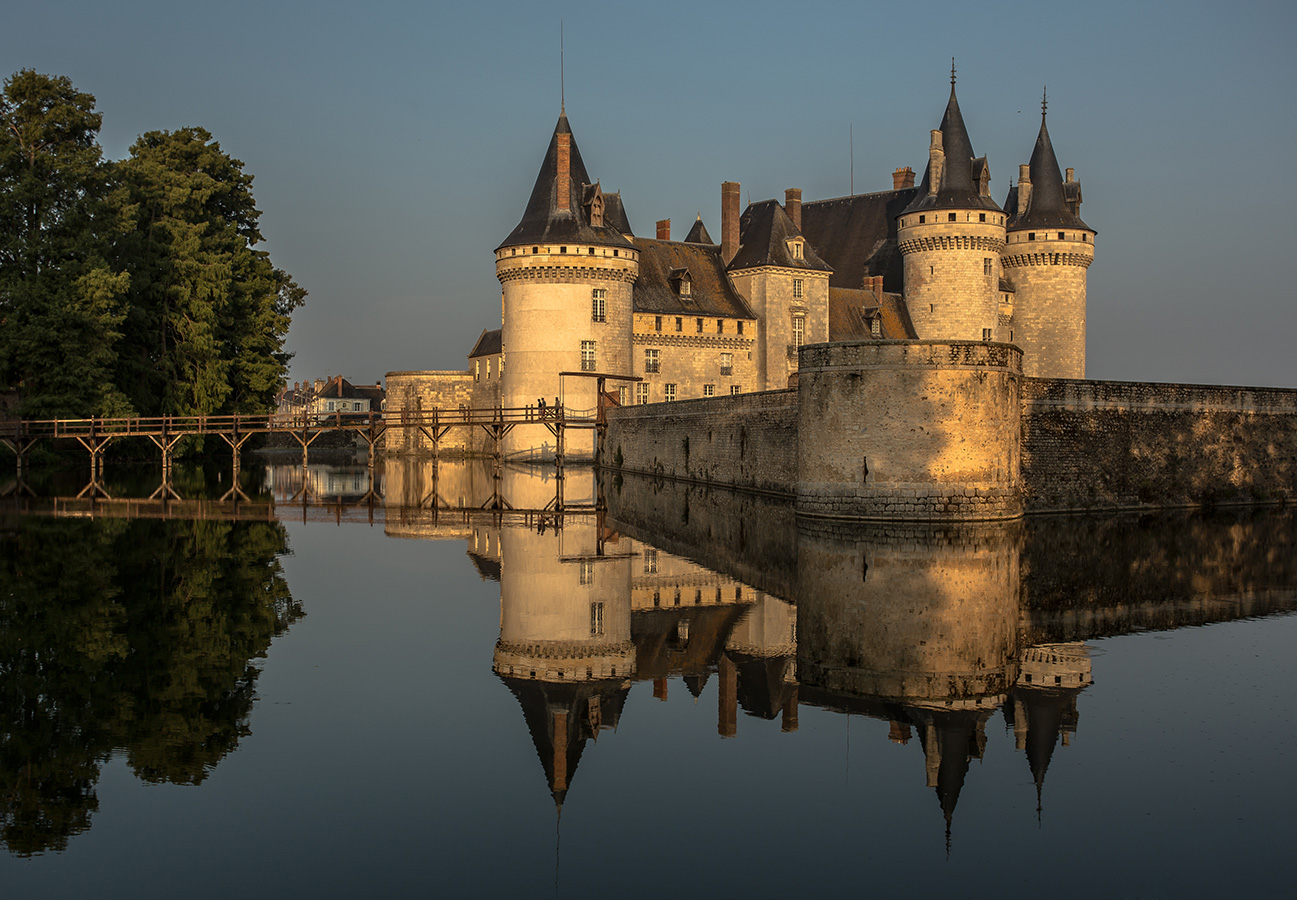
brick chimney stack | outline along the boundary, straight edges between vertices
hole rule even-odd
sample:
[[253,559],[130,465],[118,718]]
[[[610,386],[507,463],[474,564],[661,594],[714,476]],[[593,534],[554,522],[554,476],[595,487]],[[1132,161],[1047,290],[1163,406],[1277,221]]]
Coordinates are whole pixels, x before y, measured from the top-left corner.
[[570,210],[570,145],[571,135],[567,133],[559,133],[555,135],[557,142],[557,186],[556,209],[562,211]]
[[798,229],[800,232],[802,225],[801,209],[802,203],[802,190],[798,188],[790,188],[785,190],[785,211]]
[[670,237],[671,227],[671,220],[669,218],[656,221],[656,236],[657,240],[668,241],[672,238]]
[[895,169],[893,173],[893,190],[899,190],[913,187],[915,183],[915,172],[910,166]]
[[739,245],[740,190],[741,186],[739,182],[723,182],[722,189],[721,232],[722,230],[721,255],[723,264],[728,265],[736,255]]

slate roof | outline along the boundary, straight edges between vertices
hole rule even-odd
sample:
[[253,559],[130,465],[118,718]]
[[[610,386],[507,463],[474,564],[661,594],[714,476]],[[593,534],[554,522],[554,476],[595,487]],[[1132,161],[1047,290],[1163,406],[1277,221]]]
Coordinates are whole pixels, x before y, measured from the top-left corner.
[[980,175],[986,168],[986,158],[974,158],[974,153],[952,83],[950,97],[940,126],[944,159],[940,182],[935,191],[930,193],[931,164],[925,167],[924,175],[915,199],[903,212],[907,213],[933,209],[976,209],[1001,210],[994,200],[980,195]]
[[749,205],[740,219],[740,245],[728,267],[729,271],[767,266],[831,272],[831,267],[818,256],[812,242],[806,240],[803,258],[797,259],[792,256],[787,242],[793,238],[805,236],[792,221],[778,201],[768,200]]
[[1065,183],[1047,130],[1044,114],[1030,160],[1029,167],[1032,188],[1026,211],[1017,209],[1017,189],[1011,188],[1006,211],[1009,215],[1006,230],[1016,231],[1034,228],[1077,228],[1093,231],[1068,206],[1068,199],[1080,200],[1080,182]]
[[802,209],[802,233],[818,255],[831,267],[830,286],[855,289],[862,288],[865,276],[883,275],[885,291],[900,293],[903,289],[903,261],[896,242],[897,217],[918,194],[918,188],[900,189],[804,203]]
[[615,229],[625,237],[632,237],[633,233],[629,224],[620,192],[610,193],[603,193],[604,201],[604,220],[606,225]]
[[484,330],[468,355],[469,359],[477,358],[502,353],[502,328],[492,330]]
[[715,243],[710,236],[699,215],[683,242],[688,243],[715,245]]
[[[829,286],[829,341],[854,340],[912,340],[918,338],[901,294],[884,292],[880,302],[870,290],[836,288]],[[880,335],[875,337],[870,326],[870,318],[875,315],[881,319]]]
[[[636,238],[634,244],[640,250],[639,275],[633,287],[632,299],[634,312],[663,313],[751,319],[756,318],[725,272],[717,246]],[[691,288],[689,296],[680,296],[671,274],[688,271]]]
[[586,186],[593,184],[586,170],[574,137],[570,137],[568,209],[559,211],[557,202],[558,180],[558,134],[572,134],[566,113],[561,113],[521,221],[499,247],[532,243],[555,242],[587,243],[618,246],[630,246],[618,227],[626,223],[623,209],[616,220],[608,217],[608,204],[605,198],[605,222],[614,223],[598,227],[589,224],[583,202]]

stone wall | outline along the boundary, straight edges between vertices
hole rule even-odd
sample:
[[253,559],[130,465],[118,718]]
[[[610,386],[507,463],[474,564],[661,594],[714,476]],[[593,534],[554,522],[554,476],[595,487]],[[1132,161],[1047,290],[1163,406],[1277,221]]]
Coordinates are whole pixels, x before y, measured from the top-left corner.
[[687,401],[632,406],[609,410],[604,463],[625,472],[731,486],[792,496],[797,478],[797,393],[791,389]]
[[[405,371],[386,373],[387,396],[384,419],[390,424],[400,422],[402,411],[427,413],[434,409],[459,411],[460,407],[479,408],[493,408],[499,401],[499,378],[476,382],[471,371]],[[458,427],[450,430],[440,441],[442,453],[450,455],[475,455],[491,453],[491,441],[483,429]],[[390,428],[385,436],[385,453],[392,455],[432,454],[432,443],[419,428]]]
[[798,514],[870,520],[961,521],[1012,519],[1021,515],[1019,440],[1021,350],[1011,345],[986,342],[878,341],[821,344],[802,349],[798,391],[799,427],[797,504]]
[[1123,382],[1023,379],[1022,476],[1026,511],[1164,507],[1286,501],[1297,497],[1297,390]]

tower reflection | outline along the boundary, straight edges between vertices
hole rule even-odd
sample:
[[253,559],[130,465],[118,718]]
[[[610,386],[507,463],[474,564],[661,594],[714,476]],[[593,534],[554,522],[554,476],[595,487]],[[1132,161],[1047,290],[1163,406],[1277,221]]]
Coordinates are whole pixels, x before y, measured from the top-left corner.
[[[717,733],[726,739],[740,734],[739,712],[796,732],[801,705],[888,722],[887,738],[900,746],[917,745],[948,836],[971,763],[987,752],[987,723],[999,709],[1036,787],[1038,815],[1047,770],[1060,743],[1067,747],[1077,727],[1079,695],[1093,682],[1088,638],[1287,611],[1297,607],[1297,564],[1274,549],[1294,546],[1293,514],[1240,513],[1226,518],[1057,519],[970,526],[845,526],[797,518],[785,502],[644,479],[620,479],[601,488],[589,470],[570,470],[560,488],[550,470],[506,469],[494,474],[442,462],[435,478],[441,497],[456,496],[455,507],[388,510],[387,531],[406,537],[462,537],[479,574],[500,583],[500,628],[492,668],[517,698],[556,804],[567,796],[585,745],[618,724],[636,682],[650,682],[652,695],[665,702],[676,677],[695,700],[716,680]],[[389,486],[430,476],[389,473]]]

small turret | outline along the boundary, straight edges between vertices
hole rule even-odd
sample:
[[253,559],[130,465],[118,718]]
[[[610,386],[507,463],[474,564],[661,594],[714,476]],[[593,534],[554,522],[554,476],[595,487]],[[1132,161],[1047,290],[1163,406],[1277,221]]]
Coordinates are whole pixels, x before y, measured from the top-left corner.
[[955,81],[952,65],[951,94],[939,129],[930,133],[929,161],[915,198],[898,217],[898,246],[903,256],[906,303],[918,337],[925,340],[987,340],[1003,338],[998,332],[999,308],[1000,252],[1004,245],[1004,212],[989,195],[990,170],[984,157],[976,159],[955,92]]
[[1046,103],[1043,99],[1041,124],[1029,164],[1020,167],[1019,183],[1006,202],[1008,217],[1005,249],[1000,260],[1006,277],[1014,292],[1013,339],[1024,350],[1024,373],[1034,377],[1085,378],[1086,270],[1093,261],[1095,231],[1080,219],[1081,188],[1070,167],[1065,178],[1059,167],[1046,124]]

